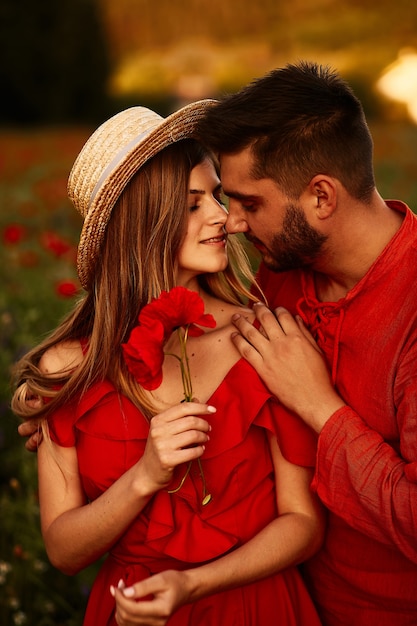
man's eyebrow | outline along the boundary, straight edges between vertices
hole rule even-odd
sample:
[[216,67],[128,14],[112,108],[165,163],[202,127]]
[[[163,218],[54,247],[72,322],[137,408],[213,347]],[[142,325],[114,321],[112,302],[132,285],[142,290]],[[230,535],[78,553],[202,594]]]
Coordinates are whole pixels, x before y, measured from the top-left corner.
[[235,191],[223,189],[223,193],[228,197],[240,200],[255,200],[259,197],[258,196],[251,194],[245,194]]

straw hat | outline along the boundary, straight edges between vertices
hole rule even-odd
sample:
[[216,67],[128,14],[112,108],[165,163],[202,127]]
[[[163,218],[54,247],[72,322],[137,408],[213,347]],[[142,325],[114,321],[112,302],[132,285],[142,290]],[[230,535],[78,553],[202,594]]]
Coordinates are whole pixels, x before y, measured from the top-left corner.
[[102,124],[85,143],[72,168],[68,182],[68,194],[75,207],[84,219],[78,250],[77,265],[79,278],[83,287],[87,289],[90,285],[108,221],[113,207],[126,185],[136,172],[152,157],[169,145],[183,139],[196,137],[196,125],[207,109],[216,102],[208,99],[189,104],[165,118],[144,107],[132,107],[117,114]]

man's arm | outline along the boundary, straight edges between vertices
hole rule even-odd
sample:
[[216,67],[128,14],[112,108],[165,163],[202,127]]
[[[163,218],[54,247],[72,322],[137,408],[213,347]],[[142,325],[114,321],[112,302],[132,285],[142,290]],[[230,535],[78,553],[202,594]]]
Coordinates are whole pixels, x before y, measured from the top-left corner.
[[294,411],[319,434],[316,471],[313,486],[326,506],[358,530],[384,544],[394,546],[413,562],[417,563],[417,542],[415,530],[417,526],[417,445],[415,408],[417,404],[417,384],[413,375],[417,354],[409,354],[398,375],[402,382],[401,389],[396,390],[397,418],[400,429],[401,453],[390,445],[351,408],[346,404],[333,387],[324,359],[310,334],[299,319],[291,316],[285,309],[279,308],[275,311],[276,317],[262,304],[253,307],[262,326],[260,332],[242,318],[235,318],[234,322],[239,332],[232,338],[242,356],[252,364],[271,391],[283,404]]

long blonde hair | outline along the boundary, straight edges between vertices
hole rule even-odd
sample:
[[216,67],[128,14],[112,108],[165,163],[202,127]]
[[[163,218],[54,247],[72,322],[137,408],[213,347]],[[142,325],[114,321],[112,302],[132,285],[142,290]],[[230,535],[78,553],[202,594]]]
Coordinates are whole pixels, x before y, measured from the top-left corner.
[[[191,170],[207,158],[214,159],[197,141],[188,139],[174,144],[162,151],[138,171],[124,190],[112,211],[91,288],[50,336],[21,359],[14,369],[15,392],[12,401],[12,410],[21,417],[36,416],[46,417],[59,407],[83,392],[93,384],[107,379],[122,393],[129,397],[148,418],[155,412],[148,396],[128,372],[122,354],[121,344],[126,342],[142,308],[164,290],[168,291],[175,286],[178,251],[184,238],[188,219],[188,189]],[[209,293],[227,302],[238,304],[257,299],[250,292],[250,286],[255,284],[249,261],[240,242],[235,236],[228,241],[229,264],[224,272],[199,277],[202,288]],[[83,340],[88,342],[88,349],[82,363],[72,371],[63,371],[60,376],[51,378],[40,371],[39,364],[42,355],[52,347],[64,341]]]

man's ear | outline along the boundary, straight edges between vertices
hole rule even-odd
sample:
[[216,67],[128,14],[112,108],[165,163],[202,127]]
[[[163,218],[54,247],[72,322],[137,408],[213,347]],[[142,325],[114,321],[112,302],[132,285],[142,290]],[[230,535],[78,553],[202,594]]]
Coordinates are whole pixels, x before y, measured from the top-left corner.
[[325,175],[317,175],[310,180],[309,189],[314,205],[315,214],[317,219],[325,219],[331,216],[336,208],[337,200],[337,185],[334,179]]

